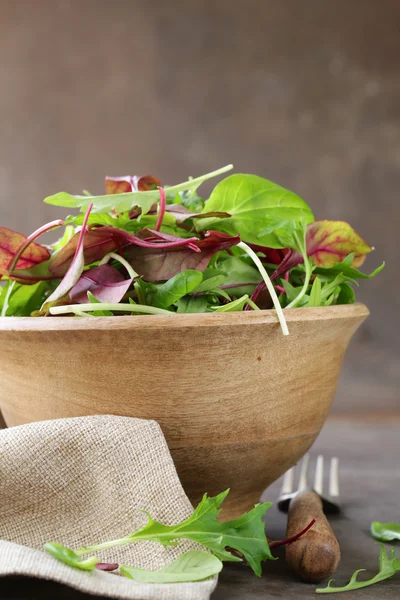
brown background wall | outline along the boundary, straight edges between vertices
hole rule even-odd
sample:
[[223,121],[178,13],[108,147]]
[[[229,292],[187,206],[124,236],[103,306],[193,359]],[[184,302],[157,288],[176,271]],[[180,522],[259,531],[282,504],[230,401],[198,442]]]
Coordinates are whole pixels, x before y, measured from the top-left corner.
[[377,408],[397,409],[399,326],[397,308],[399,293],[397,234],[400,212],[398,193],[400,186],[400,3],[396,0],[301,0],[1,0],[0,5],[0,223],[27,232],[65,212],[40,203],[46,195],[62,190],[102,192],[104,174],[154,173],[170,184],[232,162],[239,171],[258,173],[296,191],[311,204],[317,217],[349,220],[376,250],[366,263],[368,271],[386,259],[388,267],[378,279],[363,284],[358,297],[369,305],[372,315],[349,352],[336,407],[342,410]]

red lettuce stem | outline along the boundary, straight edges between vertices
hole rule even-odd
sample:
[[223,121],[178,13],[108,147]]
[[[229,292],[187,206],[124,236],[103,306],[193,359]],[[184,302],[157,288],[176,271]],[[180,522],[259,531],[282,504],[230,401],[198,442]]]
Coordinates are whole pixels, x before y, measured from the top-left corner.
[[293,536],[292,537],[281,540],[275,541],[269,544],[270,549],[278,547],[283,545],[287,545],[292,543],[296,541],[302,536],[313,526],[317,519],[313,518],[309,524],[301,531]]
[[11,276],[11,274],[18,262],[18,261],[22,254],[33,241],[40,236],[50,230],[61,226],[64,224],[64,220],[56,220],[42,226],[29,235],[20,247],[10,263],[8,270]]
[[159,186],[158,188],[160,196],[159,211],[157,221],[155,226],[155,230],[158,231],[160,230],[164,216],[166,207],[166,197],[165,190],[161,187]]

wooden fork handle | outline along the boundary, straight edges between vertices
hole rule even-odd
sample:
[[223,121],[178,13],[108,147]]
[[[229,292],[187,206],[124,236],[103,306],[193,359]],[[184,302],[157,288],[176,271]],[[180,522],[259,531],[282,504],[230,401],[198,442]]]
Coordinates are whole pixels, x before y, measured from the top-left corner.
[[314,491],[305,491],[297,494],[291,501],[289,507],[286,537],[291,537],[306,527],[313,518],[317,519],[312,528],[296,541],[286,547],[286,559],[291,567],[302,580],[310,582],[319,582],[331,576],[336,570],[340,561],[340,548],[337,540],[324,514],[321,499]]

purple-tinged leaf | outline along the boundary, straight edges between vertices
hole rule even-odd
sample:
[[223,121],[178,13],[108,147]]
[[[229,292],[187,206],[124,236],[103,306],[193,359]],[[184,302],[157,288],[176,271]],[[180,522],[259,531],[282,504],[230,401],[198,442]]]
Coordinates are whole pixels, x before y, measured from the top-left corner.
[[[118,243],[108,231],[104,231],[106,227],[100,227],[86,232],[83,243],[84,263],[88,265],[100,260],[105,256],[118,248]],[[67,271],[75,254],[80,237],[80,233],[76,233],[62,249],[52,257],[49,266],[50,273],[54,276],[62,277]],[[110,230],[115,230],[111,226]]]
[[126,248],[124,254],[126,258],[137,272],[144,277],[147,281],[152,282],[167,280],[174,276],[178,273],[187,270],[193,270],[204,271],[207,267],[213,255],[218,252],[226,250],[240,242],[240,236],[232,236],[219,232],[211,231],[206,233],[204,239],[197,239],[193,243],[197,248],[197,252],[193,252],[190,246],[182,247],[171,246],[162,248],[154,247],[137,247],[133,245]]
[[107,571],[114,571],[118,569],[119,568],[119,564],[117,563],[97,563],[95,568],[98,570]]
[[79,303],[87,303],[88,299],[87,292],[89,291],[100,301],[106,303],[116,303],[120,302],[132,283],[132,279],[124,279],[123,275],[116,269],[108,264],[104,264],[84,272],[78,281],[69,292],[69,296],[71,301]]
[[55,302],[67,294],[70,290],[78,281],[82,273],[84,266],[84,259],[83,244],[86,231],[88,217],[92,208],[92,204],[89,204],[81,230],[73,259],[65,275],[58,286],[54,291],[47,299],[43,306],[41,308],[42,311],[45,305]]
[[[175,203],[173,204],[168,204],[166,207],[166,212],[175,217],[177,224],[180,224],[197,214],[186,207],[180,204]],[[148,213],[152,214],[153,210]]]
[[0,275],[8,275],[10,266],[20,269],[28,269],[49,259],[51,254],[48,249],[41,245],[33,242],[28,238],[22,234],[5,227],[0,227]]
[[[84,264],[89,265],[103,258],[103,257],[117,249],[121,249],[129,245],[134,245],[146,248],[163,249],[168,249],[176,247],[187,247],[193,251],[200,252],[196,244],[199,240],[195,237],[191,238],[183,238],[148,229],[139,230],[136,234],[132,234],[126,231],[109,226],[104,226],[98,228],[89,230],[85,235],[83,244]],[[52,275],[60,277],[64,275],[68,269],[75,254],[79,239],[79,234],[75,234],[64,247],[64,248],[54,255],[49,265],[49,269]]]
[[111,177],[106,177],[106,194],[116,194],[137,191],[143,191],[154,190],[162,184],[159,179],[150,175],[144,176],[133,176]]

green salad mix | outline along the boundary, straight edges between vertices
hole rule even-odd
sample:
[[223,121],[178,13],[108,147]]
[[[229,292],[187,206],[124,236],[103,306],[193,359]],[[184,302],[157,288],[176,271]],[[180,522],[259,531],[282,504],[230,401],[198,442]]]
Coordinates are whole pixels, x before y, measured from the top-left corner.
[[[229,166],[173,186],[165,186],[154,176],[106,177],[106,195],[92,196],[87,192],[77,196],[61,192],[45,199],[46,203],[69,209],[78,209],[80,213],[44,225],[27,237],[6,227],[0,227],[0,276],[5,283],[0,296],[1,316],[31,316],[74,315],[79,317],[151,314],[232,312],[275,308],[284,335],[288,333],[285,317],[286,308],[313,307],[352,303],[356,300],[353,286],[357,280],[374,277],[384,265],[367,275],[358,270],[372,249],[347,222],[325,220],[315,221],[310,207],[296,194],[259,176],[248,174],[228,175],[218,182],[207,200],[198,194],[198,188],[206,180],[223,175],[234,167]],[[62,228],[62,235],[52,245],[41,245],[37,240],[43,233]]]

